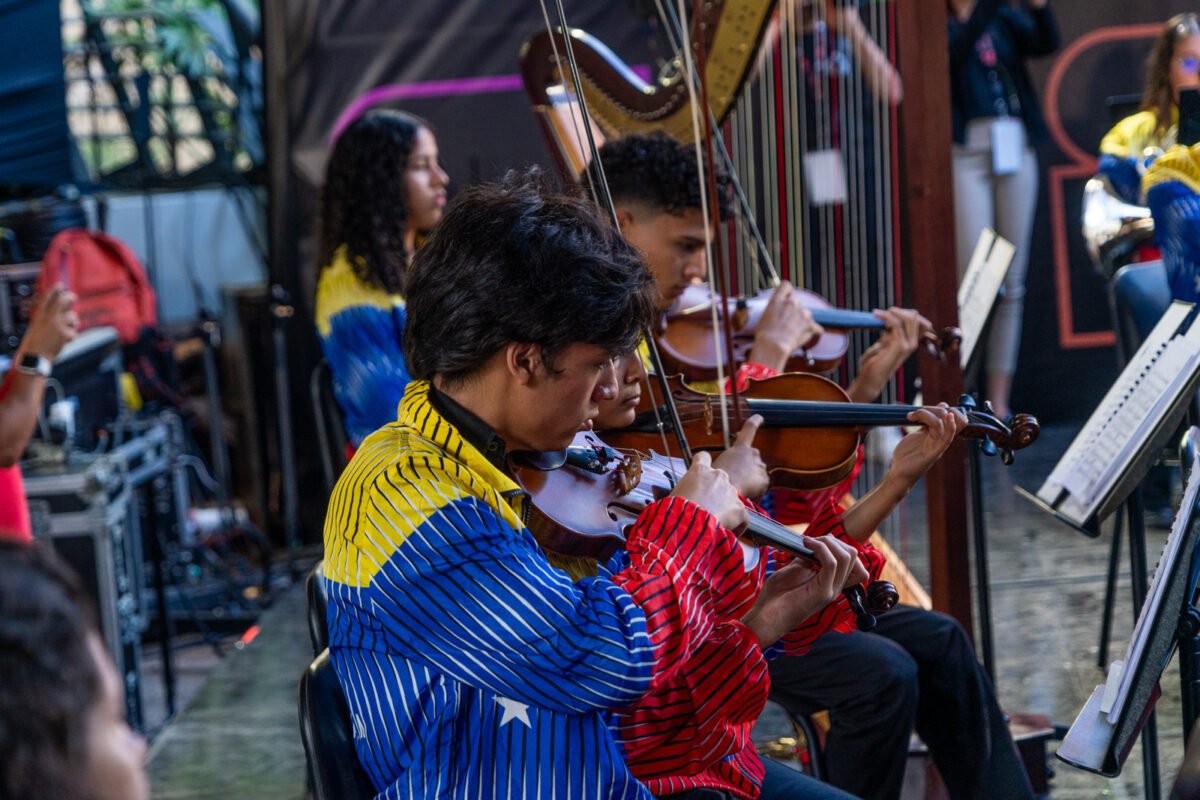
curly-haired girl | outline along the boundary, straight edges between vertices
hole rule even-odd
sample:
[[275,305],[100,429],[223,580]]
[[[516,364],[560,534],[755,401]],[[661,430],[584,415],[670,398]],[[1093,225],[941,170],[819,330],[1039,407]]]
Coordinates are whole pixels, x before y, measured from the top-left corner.
[[410,379],[401,348],[406,315],[404,295],[406,271],[423,234],[440,220],[445,206],[448,176],[440,164],[436,142],[428,122],[400,111],[376,109],[350,124],[337,140],[328,164],[321,205],[320,273],[316,302],[316,321],[324,353],[332,369],[334,392],[344,414],[346,429],[353,445],[395,417],[396,407]]

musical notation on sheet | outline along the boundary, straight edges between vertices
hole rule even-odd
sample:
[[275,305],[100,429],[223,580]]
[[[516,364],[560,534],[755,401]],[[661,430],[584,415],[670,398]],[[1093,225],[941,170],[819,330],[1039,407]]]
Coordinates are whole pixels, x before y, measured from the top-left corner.
[[969,264],[960,284],[957,299],[962,340],[960,347],[961,366],[965,369],[982,335],[992,308],[999,294],[1015,252],[1014,246],[989,228],[985,228],[981,233]]
[[1183,389],[1192,381],[1200,364],[1200,324],[1192,324],[1185,330],[1193,305],[1177,302],[1171,306],[1128,364],[1037,493],[1038,498],[1078,525],[1084,525],[1097,510]]

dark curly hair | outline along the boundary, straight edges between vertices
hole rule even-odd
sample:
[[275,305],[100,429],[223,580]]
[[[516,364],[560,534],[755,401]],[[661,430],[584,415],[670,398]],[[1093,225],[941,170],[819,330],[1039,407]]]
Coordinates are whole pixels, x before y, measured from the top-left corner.
[[100,697],[101,675],[87,644],[88,634],[96,631],[93,614],[76,576],[52,552],[39,545],[1,543],[0,548],[0,800],[51,798],[58,800],[86,800],[91,794],[83,782],[87,764],[87,716]]
[[404,240],[408,217],[407,198],[403,176],[418,132],[421,128],[431,129],[428,123],[419,117],[397,110],[373,109],[350,124],[338,138],[327,165],[325,183],[321,196],[320,265],[322,269],[331,264],[338,248],[344,245],[354,272],[364,282],[393,294],[403,294],[405,286],[405,269],[408,258]]
[[1176,15],[1169,19],[1158,36],[1146,62],[1146,82],[1142,99],[1141,110],[1155,111],[1158,133],[1164,133],[1172,123],[1172,109],[1176,102],[1170,79],[1171,64],[1176,46],[1182,40],[1200,33],[1200,18],[1194,13],[1189,12]]
[[[656,211],[680,215],[689,209],[701,209],[700,175],[694,149],[661,132],[646,134],[632,134],[606,143],[599,149],[599,157],[614,204],[630,204],[641,205]],[[731,214],[729,177],[718,167],[716,175],[720,219],[726,220]],[[594,161],[585,173],[584,180],[585,186],[597,184],[600,178]]]
[[461,193],[417,255],[410,270],[406,304],[405,357],[413,378],[430,379],[437,375],[450,387],[475,374],[498,351],[513,342],[540,344],[547,369],[554,372],[554,358],[571,343],[593,344],[615,355],[631,352],[655,314],[653,277],[637,251],[624,240],[588,199],[554,191],[536,169],[522,174],[510,171],[500,183],[479,185]]

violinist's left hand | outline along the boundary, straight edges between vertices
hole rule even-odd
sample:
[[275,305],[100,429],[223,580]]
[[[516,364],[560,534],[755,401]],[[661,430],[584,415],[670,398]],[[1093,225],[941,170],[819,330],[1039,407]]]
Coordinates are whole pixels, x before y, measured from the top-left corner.
[[909,488],[919,480],[936,460],[941,457],[960,431],[968,424],[966,418],[960,411],[950,409],[944,404],[934,407],[926,407],[908,414],[909,421],[921,426],[918,430],[905,436],[895,448],[890,475],[894,478],[904,482]]
[[753,607],[742,620],[756,635],[761,646],[768,647],[830,603],[844,587],[865,581],[868,575],[856,549],[831,535],[815,538],[805,537],[805,542],[813,552],[818,570],[798,560],[777,571],[765,582]]
[[915,310],[893,307],[886,310],[874,310],[874,315],[886,324],[886,329],[877,341],[860,357],[858,373],[847,391],[852,401],[862,403],[874,402],[879,396],[883,388],[903,363],[915,352],[921,341],[922,334],[933,329],[931,322]]
[[756,414],[747,419],[738,433],[734,444],[713,460],[713,467],[724,470],[735,488],[746,498],[757,501],[766,491],[769,484],[769,476],[759,451],[753,444],[756,433],[763,421],[762,417]]

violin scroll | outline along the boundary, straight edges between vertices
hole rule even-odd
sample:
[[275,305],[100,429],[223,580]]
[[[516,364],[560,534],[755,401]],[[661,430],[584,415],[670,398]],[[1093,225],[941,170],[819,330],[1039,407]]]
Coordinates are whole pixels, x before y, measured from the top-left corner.
[[1012,434],[1013,444],[1012,449],[1021,449],[1030,445],[1038,439],[1040,432],[1040,426],[1035,416],[1027,414],[1016,414],[1007,422]]
[[981,448],[986,455],[994,455],[999,453],[1004,464],[1010,466],[1013,462],[1013,452],[1024,448],[1036,441],[1040,433],[1040,425],[1034,416],[1026,414],[1015,414],[1007,424],[998,418],[989,403],[985,401],[981,409],[975,398],[964,394],[959,401],[959,407],[967,415],[968,425],[961,435],[982,439]]
[[887,612],[897,604],[899,596],[895,586],[887,581],[873,581],[865,591],[861,585],[846,587],[842,592],[856,617],[859,630],[870,631],[876,627],[877,616]]
[[883,614],[895,607],[899,601],[899,594],[894,584],[888,581],[872,581],[867,588],[867,599],[866,606],[868,610],[875,614]]

